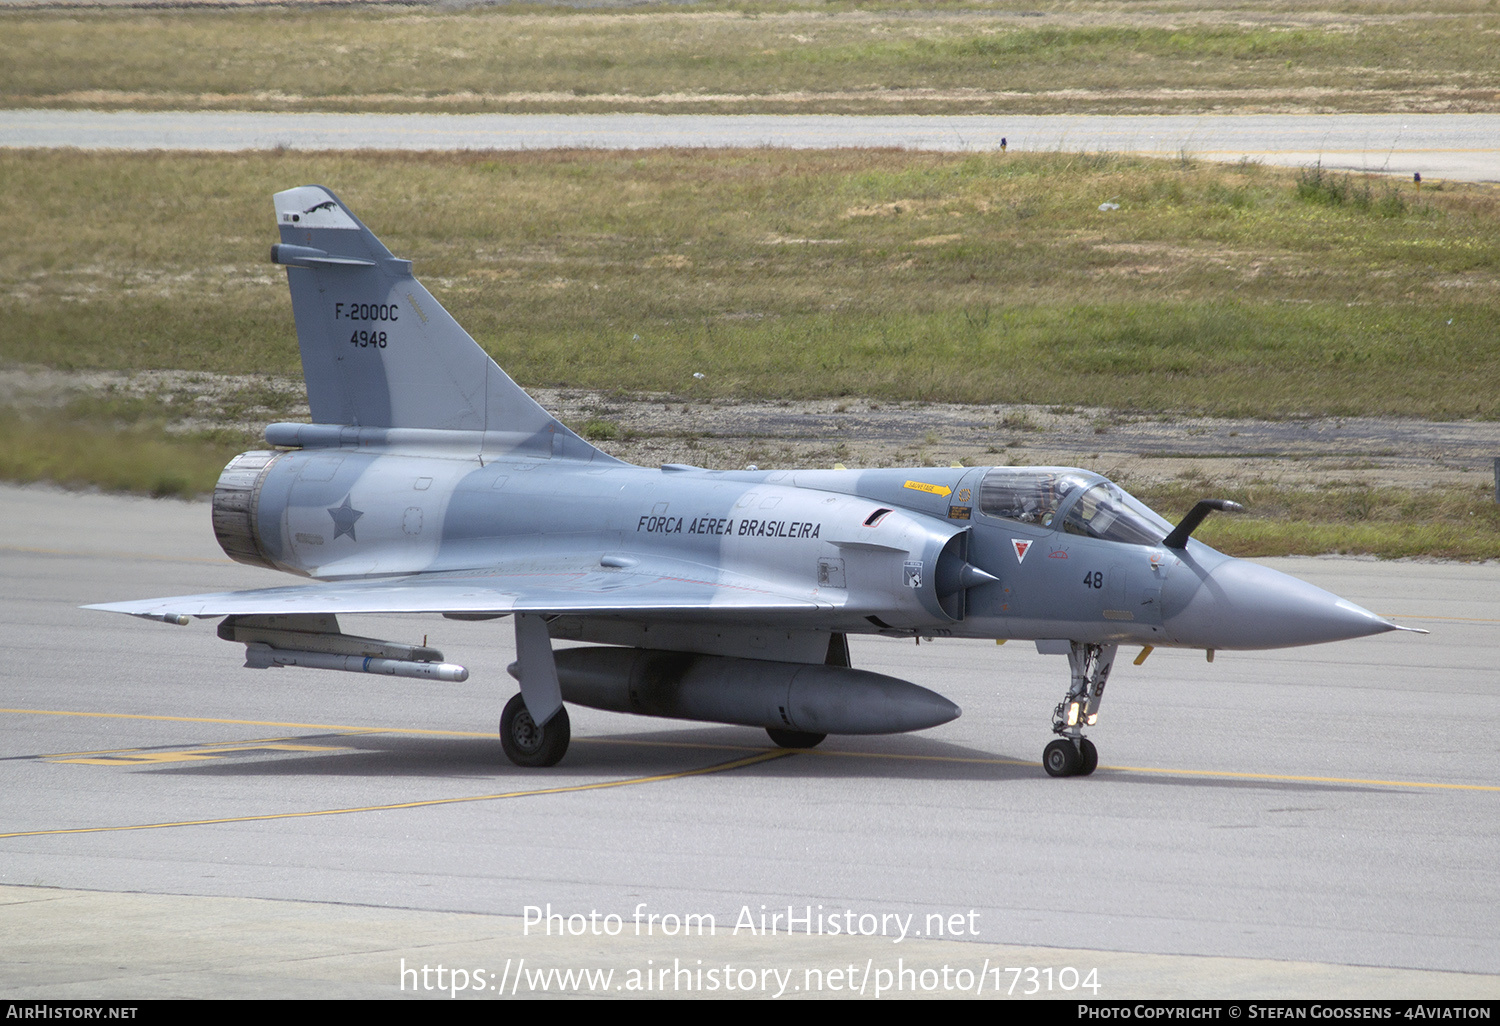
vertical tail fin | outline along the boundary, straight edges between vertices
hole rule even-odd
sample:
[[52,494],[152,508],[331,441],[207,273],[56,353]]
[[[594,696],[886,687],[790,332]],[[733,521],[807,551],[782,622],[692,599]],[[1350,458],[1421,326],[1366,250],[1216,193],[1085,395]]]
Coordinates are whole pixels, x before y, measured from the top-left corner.
[[272,262],[286,266],[312,419],[317,423],[375,428],[418,428],[477,432],[513,438],[516,446],[587,459],[608,458],[557,421],[515,383],[411,274],[411,262],[394,256],[326,187],[304,186],[277,193],[274,198],[281,243],[272,247]]

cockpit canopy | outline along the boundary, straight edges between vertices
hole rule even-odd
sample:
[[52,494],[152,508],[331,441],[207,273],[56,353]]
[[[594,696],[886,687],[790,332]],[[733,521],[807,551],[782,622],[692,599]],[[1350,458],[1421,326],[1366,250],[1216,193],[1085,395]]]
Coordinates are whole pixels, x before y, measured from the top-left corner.
[[1034,467],[1018,468],[996,467],[987,472],[980,485],[979,504],[982,512],[990,516],[1060,530],[1071,534],[1139,545],[1159,545],[1171,531],[1173,526],[1111,481],[1099,475],[1071,468]]

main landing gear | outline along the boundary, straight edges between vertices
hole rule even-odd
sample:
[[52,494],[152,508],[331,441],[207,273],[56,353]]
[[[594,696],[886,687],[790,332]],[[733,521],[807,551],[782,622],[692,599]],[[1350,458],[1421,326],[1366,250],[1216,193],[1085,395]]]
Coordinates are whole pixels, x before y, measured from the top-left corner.
[[1069,649],[1071,680],[1068,692],[1053,712],[1053,732],[1060,736],[1045,747],[1043,758],[1044,767],[1049,776],[1060,777],[1091,774],[1098,766],[1098,754],[1095,745],[1081,733],[1084,726],[1092,726],[1097,722],[1098,710],[1118,646],[1072,642]]
[[522,694],[518,693],[509,700],[504,708],[499,727],[500,740],[506,756],[516,765],[528,767],[549,767],[558,763],[566,752],[571,734],[569,717],[565,707],[559,709],[547,723],[541,726],[536,724],[526,706]]

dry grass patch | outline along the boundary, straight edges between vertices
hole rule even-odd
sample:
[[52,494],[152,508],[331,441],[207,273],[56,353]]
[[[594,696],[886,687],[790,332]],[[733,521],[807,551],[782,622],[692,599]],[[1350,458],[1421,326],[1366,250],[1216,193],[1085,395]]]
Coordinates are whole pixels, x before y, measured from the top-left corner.
[[402,256],[500,362],[524,384],[751,395],[1038,403],[1261,416],[1382,413],[1429,417],[1500,416],[1500,313],[1492,302],[1500,275],[1500,231],[1488,189],[1450,186],[1405,196],[1399,213],[1299,197],[1296,173],[1111,156],[752,151],[127,155],[0,151],[0,226],[10,243],[0,254],[0,361],[73,367],[298,373],[296,340],[282,274],[265,263],[272,191],[308,181],[329,184]]
[[1369,0],[1317,5],[1232,0],[1157,5],[991,2],[854,4],[815,2],[776,4],[705,3],[688,12],[677,5],[647,4],[624,11],[538,9],[509,4],[481,9],[399,9],[347,6],[156,11],[121,9],[0,10],[0,103],[13,107],[318,110],[976,113],[1190,112],[1242,108],[1292,111],[1495,110],[1500,78],[1493,56],[1497,11],[1483,0],[1439,0],[1417,12]]

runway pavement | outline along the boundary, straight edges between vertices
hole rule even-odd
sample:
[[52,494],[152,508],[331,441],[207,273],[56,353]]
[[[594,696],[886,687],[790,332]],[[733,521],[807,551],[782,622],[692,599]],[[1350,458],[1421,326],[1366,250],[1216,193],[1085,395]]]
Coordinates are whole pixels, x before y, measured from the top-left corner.
[[1472,114],[911,116],[779,115],[492,115],[0,110],[0,147],[70,147],[142,150],[398,149],[402,150],[707,147],[897,147],[928,150],[991,151],[1004,141],[1015,151],[1114,152],[1225,161],[1248,160],[1283,166],[1321,165],[1330,168],[1475,181],[1500,181],[1500,114]]
[[[780,753],[756,730],[574,711],[574,747],[555,770],[523,772],[503,761],[492,727],[512,686],[510,624],[395,617],[350,619],[348,631],[432,644],[472,670],[466,685],[432,684],[321,671],[241,669],[242,650],[215,638],[211,621],[177,627],[77,609],[86,602],[284,583],[284,577],[229,563],[212,539],[206,505],[1,486],[0,494],[0,938],[0,992],[10,997],[438,995],[416,966],[461,968],[470,997],[541,987],[523,969],[615,969],[611,983],[551,980],[552,991],[627,993],[630,970],[680,996],[750,992],[838,996],[900,982],[902,968],[930,968],[903,992],[1099,996],[1499,997],[1500,694],[1494,656],[1500,619],[1500,566],[1326,559],[1270,562],[1377,611],[1431,630],[1268,654],[1157,651],[1139,668],[1121,656],[1096,732],[1102,766],[1092,779],[1050,780],[1037,765],[1066,664],[1020,643],[854,641],[855,665],[915,680],[958,701],[963,717],[921,735],[830,740],[813,753]],[[538,936],[524,915],[548,907],[600,934]],[[680,935],[688,916],[714,916],[714,937]],[[867,936],[828,937],[834,919]]]

